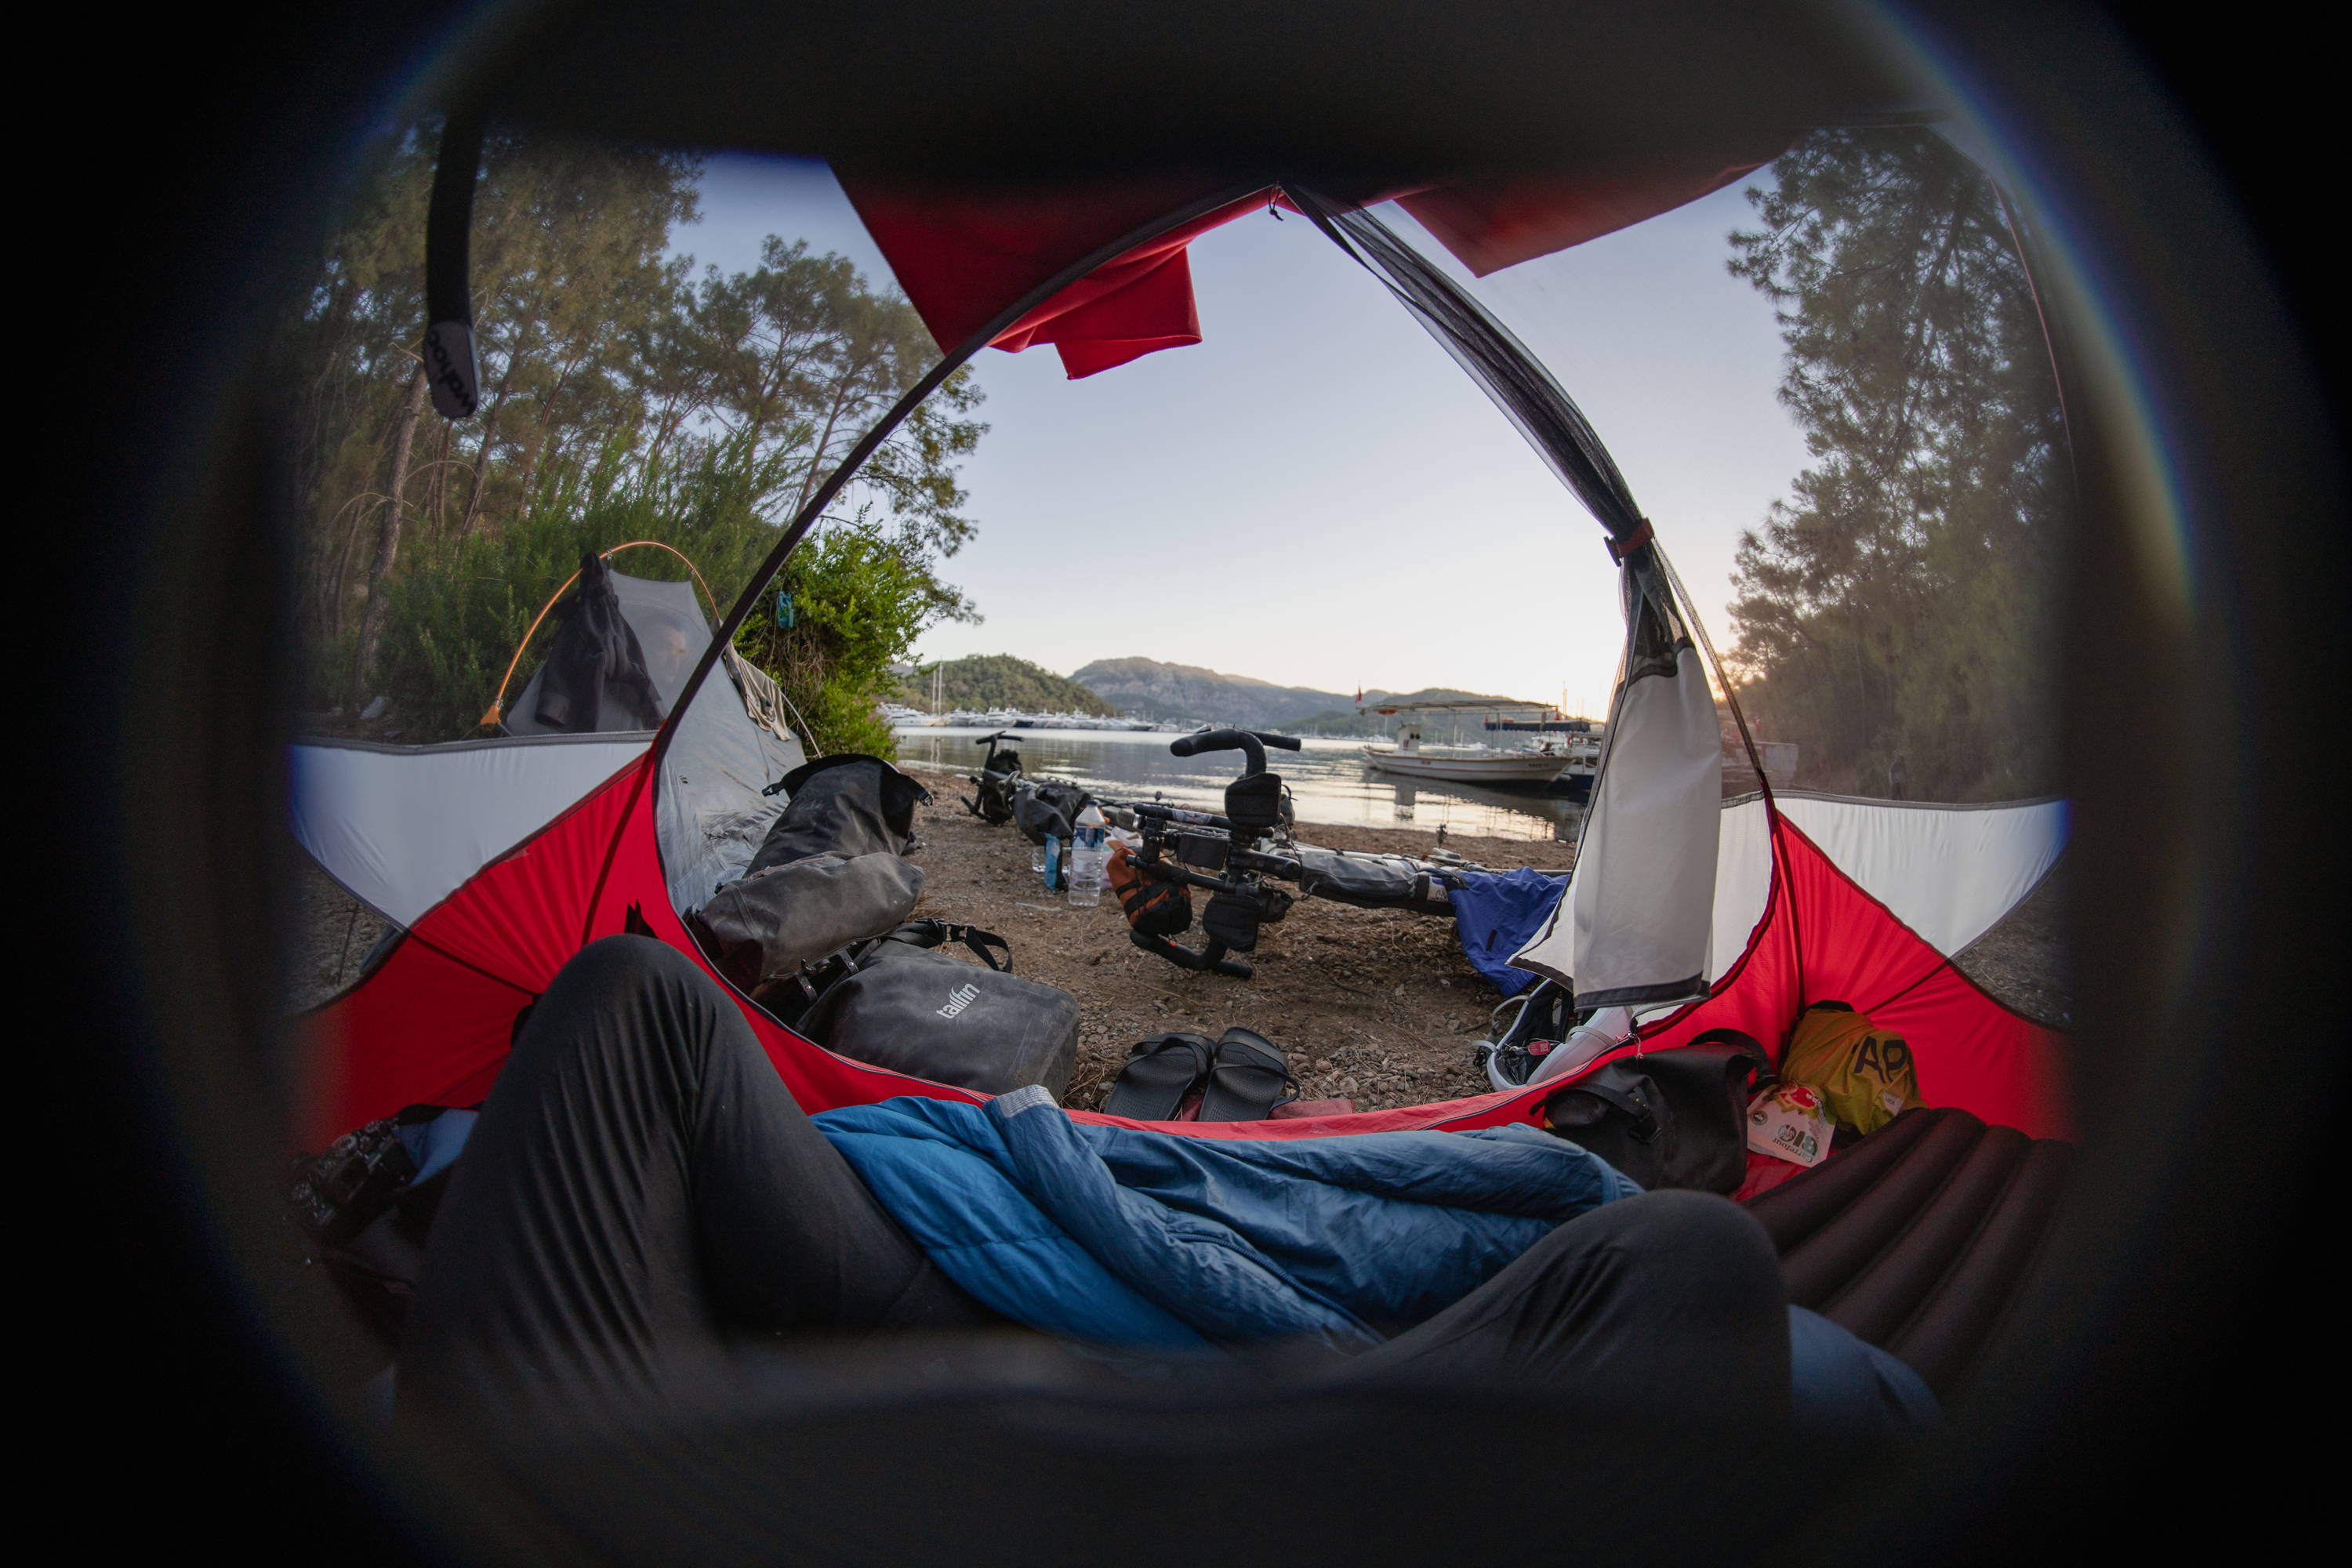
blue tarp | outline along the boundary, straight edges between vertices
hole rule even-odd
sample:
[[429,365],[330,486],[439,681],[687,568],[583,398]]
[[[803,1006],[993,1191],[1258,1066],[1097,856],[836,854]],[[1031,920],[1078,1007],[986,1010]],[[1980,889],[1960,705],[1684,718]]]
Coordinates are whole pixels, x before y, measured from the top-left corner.
[[394,1135],[407,1150],[417,1167],[412,1182],[420,1184],[430,1179],[453,1163],[465,1146],[479,1113],[469,1110],[446,1110],[430,1121],[395,1128]]
[[1509,966],[1508,961],[1549,920],[1567,884],[1565,879],[1524,868],[1506,873],[1465,873],[1449,891],[1462,948],[1472,965],[1509,998],[1535,983],[1537,975]]

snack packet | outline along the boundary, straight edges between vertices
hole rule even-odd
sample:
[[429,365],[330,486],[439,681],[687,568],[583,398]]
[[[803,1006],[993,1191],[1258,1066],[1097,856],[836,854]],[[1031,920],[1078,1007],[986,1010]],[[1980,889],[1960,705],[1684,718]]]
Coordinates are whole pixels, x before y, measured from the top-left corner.
[[1752,1100],[1748,1108],[1747,1146],[1749,1150],[1786,1160],[1804,1167],[1815,1165],[1830,1152],[1834,1123],[1820,1092],[1807,1084],[1783,1082],[1765,1089]]

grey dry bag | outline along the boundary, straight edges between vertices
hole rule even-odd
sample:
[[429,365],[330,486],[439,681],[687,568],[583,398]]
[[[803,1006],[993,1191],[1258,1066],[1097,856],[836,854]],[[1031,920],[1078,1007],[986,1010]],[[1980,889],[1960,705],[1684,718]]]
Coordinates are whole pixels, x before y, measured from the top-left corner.
[[865,854],[823,853],[757,870],[739,880],[722,885],[706,905],[687,916],[688,925],[716,966],[745,992],[799,973],[803,966],[856,942],[887,932],[906,920],[922,893],[923,872],[893,852],[878,851]]

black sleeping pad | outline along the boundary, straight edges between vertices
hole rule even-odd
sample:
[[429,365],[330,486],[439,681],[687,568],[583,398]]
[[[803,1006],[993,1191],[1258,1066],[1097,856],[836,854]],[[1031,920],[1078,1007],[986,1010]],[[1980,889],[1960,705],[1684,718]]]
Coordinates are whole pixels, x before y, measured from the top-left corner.
[[2065,1193],[2073,1146],[1986,1124],[1962,1110],[1917,1108],[1817,1166],[1765,1193],[1747,1205],[1770,1236],[1781,1258],[1791,1302],[1813,1310],[1904,1360],[1941,1394],[1957,1386],[2005,1319]]

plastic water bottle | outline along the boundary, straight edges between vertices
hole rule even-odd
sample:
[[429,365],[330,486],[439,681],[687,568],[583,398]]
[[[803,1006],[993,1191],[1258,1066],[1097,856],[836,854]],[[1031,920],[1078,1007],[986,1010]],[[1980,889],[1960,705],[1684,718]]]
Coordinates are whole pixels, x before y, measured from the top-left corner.
[[1043,847],[1043,886],[1047,892],[1058,891],[1063,884],[1064,868],[1063,843],[1059,836],[1049,834],[1045,837]]
[[1075,825],[1068,885],[1068,903],[1073,907],[1093,907],[1099,904],[1106,864],[1108,857],[1108,823],[1099,808],[1090,802],[1081,812]]

